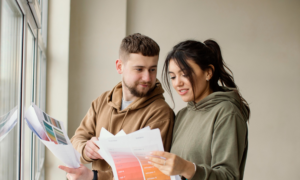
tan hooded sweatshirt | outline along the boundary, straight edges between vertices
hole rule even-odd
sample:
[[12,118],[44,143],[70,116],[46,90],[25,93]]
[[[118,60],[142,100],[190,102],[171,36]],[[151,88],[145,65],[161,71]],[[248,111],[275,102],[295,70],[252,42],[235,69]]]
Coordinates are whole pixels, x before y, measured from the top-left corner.
[[122,98],[122,82],[118,83],[112,90],[104,93],[99,97],[93,101],[91,106],[71,140],[74,147],[82,155],[81,162],[85,164],[92,162],[92,169],[98,171],[98,180],[109,180],[113,178],[111,167],[107,164],[105,160],[93,160],[84,155],[84,149],[87,141],[94,137],[99,137],[102,126],[114,135],[123,129],[127,134],[148,126],[152,129],[158,128],[160,129],[165,151],[170,151],[170,149],[172,138],[172,134],[174,119],[174,113],[167,103],[166,103],[162,94],[164,92],[159,81],[157,80],[155,88],[150,95],[136,99],[125,109],[121,110]]

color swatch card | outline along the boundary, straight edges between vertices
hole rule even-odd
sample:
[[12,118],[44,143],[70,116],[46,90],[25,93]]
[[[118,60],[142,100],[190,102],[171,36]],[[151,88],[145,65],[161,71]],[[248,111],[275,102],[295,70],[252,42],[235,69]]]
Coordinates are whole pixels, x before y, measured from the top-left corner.
[[115,180],[171,180],[175,179],[175,175],[171,177],[164,174],[158,169],[152,165],[148,163],[148,160],[144,157],[151,156],[149,152],[156,151],[164,151],[163,145],[161,137],[160,130],[156,129],[152,130],[148,127],[143,129],[127,135],[122,131],[115,136],[114,136],[102,127],[98,143],[97,144],[100,148],[99,153],[108,163],[112,168]]
[[68,137],[62,122],[59,121],[50,116],[37,107],[36,105],[32,104],[27,110],[25,114],[25,119],[28,126],[32,131],[47,147],[54,155],[68,166],[74,168],[80,167],[80,155],[73,147]]

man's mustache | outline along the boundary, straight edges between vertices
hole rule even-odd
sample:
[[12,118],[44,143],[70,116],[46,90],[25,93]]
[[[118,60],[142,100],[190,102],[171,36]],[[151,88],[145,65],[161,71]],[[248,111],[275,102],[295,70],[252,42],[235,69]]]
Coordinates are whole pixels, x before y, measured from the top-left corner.
[[152,83],[148,82],[140,82],[137,84],[143,85],[147,85],[151,86]]

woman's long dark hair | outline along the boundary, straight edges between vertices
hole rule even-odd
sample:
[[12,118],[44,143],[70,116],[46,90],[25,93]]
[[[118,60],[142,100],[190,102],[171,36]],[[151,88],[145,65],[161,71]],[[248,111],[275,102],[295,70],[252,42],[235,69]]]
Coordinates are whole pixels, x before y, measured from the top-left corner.
[[168,72],[170,60],[174,60],[174,61],[184,73],[190,81],[192,88],[194,96],[194,102],[195,100],[195,84],[196,82],[193,70],[188,63],[188,60],[192,60],[204,71],[208,69],[212,69],[213,75],[209,82],[210,87],[213,92],[219,91],[223,91],[221,86],[225,87],[235,88],[234,92],[235,91],[239,97],[241,105],[240,107],[241,109],[244,104],[248,112],[248,116],[247,119],[249,119],[250,114],[250,110],[249,105],[245,99],[241,95],[236,84],[235,84],[232,71],[227,67],[222,57],[221,52],[220,46],[213,40],[207,40],[203,43],[198,41],[191,40],[187,40],[178,44],[174,46],[172,50],[168,55],[164,63],[162,75],[163,85],[167,88],[165,88],[170,95],[174,104],[173,96],[171,92]]

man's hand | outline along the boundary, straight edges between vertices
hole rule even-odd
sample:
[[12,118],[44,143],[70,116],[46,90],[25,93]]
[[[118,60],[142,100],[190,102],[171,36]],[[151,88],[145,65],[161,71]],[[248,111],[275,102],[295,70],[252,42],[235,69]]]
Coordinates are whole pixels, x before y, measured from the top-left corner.
[[96,143],[94,142],[99,140],[95,137],[92,137],[91,140],[87,141],[84,150],[85,155],[91,159],[103,159],[98,152],[99,148],[96,144]]
[[94,175],[93,171],[92,171],[86,167],[81,164],[79,168],[70,168],[65,166],[61,166],[60,164],[59,168],[65,171],[66,173],[67,171],[67,175],[66,176],[68,180],[87,180],[85,179],[92,180],[94,176]]

